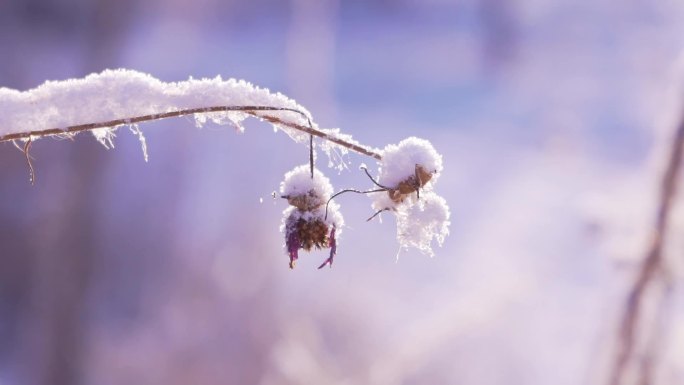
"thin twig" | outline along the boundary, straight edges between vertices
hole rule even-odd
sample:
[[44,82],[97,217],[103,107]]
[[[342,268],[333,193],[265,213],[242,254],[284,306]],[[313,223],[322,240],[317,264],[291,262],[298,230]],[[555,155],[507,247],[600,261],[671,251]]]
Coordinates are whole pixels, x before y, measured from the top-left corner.
[[364,165],[363,165],[359,168],[361,169],[365,172],[369,179],[377,186],[386,190],[391,190],[390,188],[382,185],[373,178],[373,177],[368,170],[368,168]]
[[367,194],[377,192],[388,191],[385,189],[376,189],[372,190],[362,191],[355,189],[351,188],[349,189],[344,189],[336,193],[330,197],[326,203],[326,206],[324,219],[328,220],[327,219],[329,203],[335,198],[343,193],[352,192],[359,194]]
[[668,162],[662,180],[658,209],[652,235],[652,239],[640,269],[627,298],[625,309],[619,328],[618,343],[618,350],[610,379],[610,385],[622,385],[628,365],[634,354],[637,336],[636,335],[640,328],[639,324],[646,290],[658,276],[657,273],[662,272],[663,264],[663,250],[671,212],[677,190],[684,146],[684,118],[680,123],[676,131],[669,154]]
[[[285,126],[326,140],[361,154],[380,160],[382,156],[375,151],[364,146],[344,140],[317,129],[311,126],[309,116],[297,109],[281,107],[261,106],[214,106],[212,107],[205,107],[185,109],[174,111],[112,120],[104,122],[89,123],[59,128],[9,134],[0,137],[0,142],[16,140],[26,140],[31,137],[36,138],[82,132],[100,128],[120,126],[193,114],[204,113],[237,111],[242,112],[278,125]],[[287,111],[296,113],[306,118],[311,127],[291,122],[285,121],[275,116],[261,114],[266,111]]]
[[[309,135],[309,158],[310,168],[311,178],[314,179],[314,152],[313,135]],[[310,123],[310,127],[312,127],[311,125]]]
[[380,214],[385,211],[387,211],[392,210],[389,208],[385,208],[381,209],[376,212],[370,217],[365,221],[369,222],[370,221]]

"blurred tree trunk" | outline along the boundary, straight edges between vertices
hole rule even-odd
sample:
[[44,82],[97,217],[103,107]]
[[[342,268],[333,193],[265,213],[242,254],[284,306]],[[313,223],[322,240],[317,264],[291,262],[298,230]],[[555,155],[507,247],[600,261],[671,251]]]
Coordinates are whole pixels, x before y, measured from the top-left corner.
[[[97,214],[102,211],[98,205],[105,155],[100,146],[84,137],[66,145],[56,145],[50,149],[54,162],[40,164],[34,210],[46,216],[25,235],[31,264],[27,298],[28,303],[22,335],[24,339],[19,361],[24,370],[20,374],[25,384],[40,384],[70,385],[81,383],[83,349],[87,333],[86,308],[92,269],[98,255],[98,231]],[[88,73],[116,65],[119,48],[119,34],[132,4],[129,0],[119,1],[100,0],[63,4],[55,16],[76,14],[81,16],[74,31],[66,33],[76,40],[85,38],[82,53],[83,72]],[[42,9],[53,10],[54,6],[46,4]],[[31,24],[30,13],[24,22]],[[34,1],[39,7],[44,2]]]
[[495,73],[504,68],[515,58],[516,50],[517,31],[518,27],[516,21],[516,2],[507,0],[480,0],[480,12],[483,28],[483,56],[485,67],[487,70]]

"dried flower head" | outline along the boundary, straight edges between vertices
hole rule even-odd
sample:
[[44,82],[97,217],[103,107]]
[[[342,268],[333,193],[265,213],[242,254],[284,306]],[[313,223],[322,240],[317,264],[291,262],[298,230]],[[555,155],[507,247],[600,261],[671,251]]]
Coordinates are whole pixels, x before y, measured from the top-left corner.
[[430,172],[425,169],[425,167],[420,164],[416,164],[414,174],[399,182],[397,186],[393,188],[388,188],[388,194],[391,200],[396,203],[402,203],[407,197],[413,193],[419,193],[420,189],[424,187],[432,178],[435,172]]
[[443,168],[441,155],[437,152],[429,141],[414,137],[410,137],[397,144],[393,144],[386,146],[382,153],[382,159],[379,163],[379,175],[377,184],[387,189],[387,196],[383,197],[378,194],[373,205],[376,210],[393,210],[415,192],[418,197],[421,190],[431,190]]
[[[398,144],[391,144],[385,147],[382,152],[382,159],[380,162],[380,173],[379,178],[382,183],[388,186],[397,186],[403,181],[415,176],[416,172],[416,165],[420,165],[423,169],[424,175],[431,175],[430,179],[435,179],[442,170],[442,156],[437,152],[429,141],[414,137],[410,137],[403,140]],[[430,180],[423,180],[426,184]]]
[[403,248],[414,247],[429,255],[433,254],[431,246],[434,239],[441,246],[448,232],[450,212],[445,200],[431,191],[443,168],[441,156],[427,140],[411,137],[395,145],[389,145],[384,149],[380,163],[380,175],[375,183],[386,190],[388,194],[380,193],[374,196],[373,207],[377,213],[388,210],[395,212],[397,216],[397,239]]
[[284,211],[284,217],[281,231],[285,231],[286,247],[290,260],[290,268],[294,268],[300,248],[306,250],[330,248],[330,255],[319,268],[332,264],[336,251],[337,242],[336,237],[344,223],[339,210],[339,205],[334,202],[328,205],[328,213],[327,218],[324,206],[330,197],[333,190],[329,180],[318,170],[314,170],[313,179],[308,165],[301,165],[287,173],[280,189],[283,198],[287,199],[291,206]]

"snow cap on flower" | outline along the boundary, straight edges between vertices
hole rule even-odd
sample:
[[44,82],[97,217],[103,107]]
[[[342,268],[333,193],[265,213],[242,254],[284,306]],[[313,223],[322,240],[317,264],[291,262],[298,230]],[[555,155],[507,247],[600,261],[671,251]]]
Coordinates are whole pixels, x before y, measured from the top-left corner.
[[410,137],[403,140],[398,144],[391,144],[385,147],[382,153],[382,159],[380,162],[380,169],[379,182],[385,186],[392,188],[397,188],[401,182],[416,176],[416,169],[418,165],[426,175],[430,175],[428,182],[423,179],[426,185],[430,180],[433,184],[437,177],[442,170],[442,156],[437,152],[429,141],[414,137]]
[[378,194],[374,196],[373,208],[377,211],[389,209],[395,210],[400,204],[411,204],[412,197],[418,197],[422,190],[430,191],[443,168],[441,155],[437,153],[429,141],[410,136],[396,145],[389,145],[382,151],[382,159],[379,163],[380,167],[379,184],[388,189],[386,194]]
[[433,256],[432,244],[435,239],[440,247],[449,233],[450,217],[449,207],[444,199],[433,192],[425,192],[413,204],[401,205],[397,210],[397,239],[399,243],[403,248],[414,247],[426,254]]
[[280,195],[287,199],[290,204],[303,210],[311,209],[325,205],[334,191],[329,179],[322,174],[318,169],[314,169],[314,174],[312,179],[311,174],[311,170],[309,165],[301,165],[286,173],[284,181],[280,183]]

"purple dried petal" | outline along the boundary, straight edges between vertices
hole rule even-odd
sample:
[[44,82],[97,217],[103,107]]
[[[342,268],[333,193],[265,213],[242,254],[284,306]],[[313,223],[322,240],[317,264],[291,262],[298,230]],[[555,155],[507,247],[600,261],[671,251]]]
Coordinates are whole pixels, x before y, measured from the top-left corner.
[[323,264],[318,267],[319,270],[327,265],[331,265],[329,266],[332,267],[333,259],[336,254],[336,247],[337,249],[335,234],[336,229],[337,228],[333,227],[330,234],[328,243],[330,248],[330,253],[329,257],[325,260]]
[[287,237],[286,243],[286,247],[289,254],[290,259],[289,266],[292,270],[294,268],[295,262],[298,258],[298,251],[300,247],[300,241],[296,231],[292,231]]

